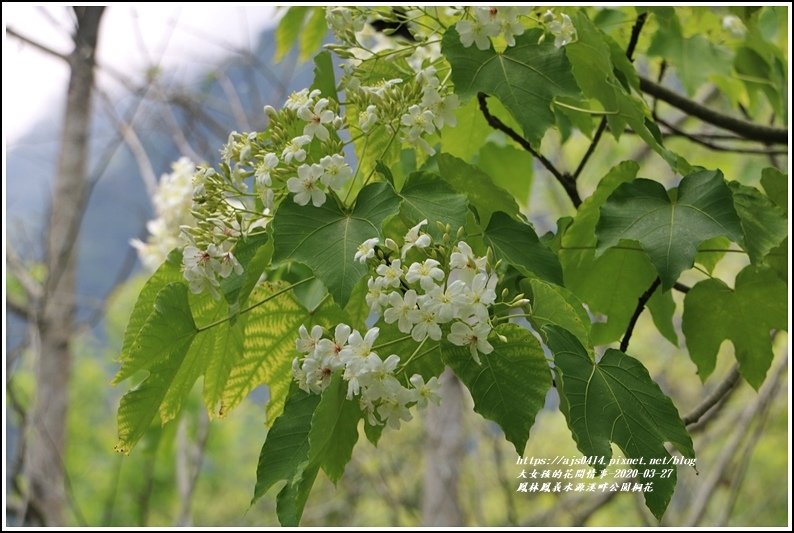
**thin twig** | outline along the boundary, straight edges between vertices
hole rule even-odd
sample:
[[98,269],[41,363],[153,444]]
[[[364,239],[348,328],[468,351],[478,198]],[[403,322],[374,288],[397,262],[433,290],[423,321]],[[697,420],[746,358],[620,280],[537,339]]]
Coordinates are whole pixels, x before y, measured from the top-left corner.
[[575,207],[581,206],[582,201],[576,188],[575,182],[573,178],[570,174],[560,172],[548,159],[534,149],[528,141],[503,122],[497,117],[491,114],[487,105],[487,95],[481,92],[477,94],[480,109],[488,124],[493,128],[503,132],[516,142],[523,148],[531,154],[553,175],[562,186],[568,195]]
[[[764,149],[723,146],[707,140],[678,128],[674,125],[657,116],[655,117],[655,121],[664,126],[677,136],[685,138],[712,151],[746,154],[767,156],[784,155],[788,153],[786,150],[776,150],[769,148]],[[741,139],[746,141],[748,139]]]
[[787,144],[789,134],[787,128],[779,128],[760,125],[725,115],[678,94],[644,77],[639,77],[641,90],[692,116],[710,124],[735,133],[745,138],[771,144]]
[[629,322],[625,333],[620,344],[620,351],[625,353],[628,348],[630,340],[639,317],[653,294],[661,283],[661,278],[657,277],[650,286],[638,299],[637,305]]
[[6,33],[24,43],[29,45],[38,50],[46,54],[69,63],[70,61],[68,54],[61,53],[37,41],[22,34],[10,27],[6,28]]

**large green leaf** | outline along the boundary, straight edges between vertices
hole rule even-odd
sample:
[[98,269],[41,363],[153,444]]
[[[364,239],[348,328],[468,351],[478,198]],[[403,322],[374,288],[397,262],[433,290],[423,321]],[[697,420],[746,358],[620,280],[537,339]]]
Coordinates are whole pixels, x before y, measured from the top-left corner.
[[538,277],[562,285],[562,272],[559,261],[555,255],[540,241],[532,226],[519,222],[503,212],[496,212],[492,217],[484,233],[485,242],[492,247],[496,258],[501,259],[514,267],[525,276],[532,277]]
[[318,464],[335,484],[342,476],[346,464],[350,461],[353,449],[358,439],[358,422],[363,416],[357,400],[350,400],[346,399],[347,383],[341,378],[341,373],[337,373],[332,377],[331,381],[322,393],[320,401],[312,419],[311,429],[308,435],[309,449],[308,456],[309,464]]
[[[534,172],[534,159],[529,152],[509,144],[500,145],[490,141],[481,147],[476,164],[491,177],[494,184],[510,193],[518,204],[525,207],[529,204]],[[498,209],[510,213],[509,209],[502,208]]]
[[314,80],[310,89],[319,89],[321,96],[333,100],[338,100],[334,71],[333,62],[330,52],[324,50],[316,55],[314,59]]
[[455,235],[458,229],[465,224],[468,203],[464,194],[456,193],[439,175],[423,172],[412,173],[399,194],[402,199],[400,213],[410,227],[425,219],[429,222],[425,229],[438,241],[443,234],[436,222],[451,226],[451,234]]
[[539,143],[545,132],[555,121],[551,107],[553,99],[560,96],[573,96],[580,93],[571,73],[570,66],[563,50],[556,48],[550,40],[538,43],[543,33],[538,29],[531,29],[516,38],[516,45],[508,48],[503,52],[496,52],[492,46],[487,50],[480,50],[474,46],[467,48],[461,44],[459,35],[454,27],[445,32],[442,43],[442,50],[452,68],[452,79],[457,93],[466,99],[481,92],[495,96],[500,100],[522,127],[524,135],[533,145]]
[[775,168],[767,167],[762,172],[761,184],[766,194],[770,200],[787,214],[788,212],[788,192],[789,188],[787,175]]
[[[268,300],[249,311],[245,327],[242,356],[233,357],[219,364],[217,380],[225,382],[221,395],[219,416],[223,416],[242,401],[253,389],[262,384],[267,384],[270,398],[267,408],[267,423],[271,424],[282,411],[292,378],[291,363],[296,356],[295,345],[299,327],[304,324],[309,330],[314,325],[321,325],[329,331],[337,324],[345,321],[344,313],[330,301],[326,301],[311,313],[301,306],[291,291],[284,291],[288,286],[285,282],[263,284],[252,294],[253,302]],[[224,381],[221,374],[229,376]],[[214,406],[216,396],[211,399]]]
[[[603,470],[612,456],[611,442],[617,444],[628,458],[642,460],[642,465],[649,465],[652,460],[661,460],[661,465],[670,465],[671,456],[664,447],[668,441],[686,457],[691,458],[695,455],[691,439],[673,403],[662,391],[639,361],[617,350],[609,349],[597,364],[590,360],[587,352],[574,335],[558,326],[546,326],[545,330],[548,345],[554,356],[557,389],[560,395],[560,405],[579,450],[586,456],[603,457],[604,463],[595,464],[597,471]],[[675,471],[669,479],[660,477],[662,467],[638,467],[640,481],[653,483],[653,491],[644,493],[646,504],[657,518],[661,518],[668,505],[676,484]],[[652,470],[656,470],[656,475],[648,475]]]
[[683,327],[690,356],[697,366],[701,379],[705,380],[714,369],[719,348],[724,340],[730,340],[733,344],[740,371],[747,381],[756,389],[761,385],[773,359],[770,331],[774,329],[786,330],[788,326],[787,313],[787,284],[766,267],[748,266],[740,272],[732,289],[719,279],[709,279],[696,284],[687,294],[684,302]]
[[325,17],[325,8],[322,6],[312,8],[300,32],[299,39],[300,50],[299,57],[300,62],[304,62],[311,58],[321,47],[328,30]]
[[187,285],[177,282],[168,284],[159,291],[154,303],[154,309],[144,324],[128,356],[134,360],[141,354],[146,354],[146,358],[155,361],[149,366],[150,374],[146,379],[122,397],[118,412],[118,442],[115,447],[117,451],[128,453],[149,427],[187,353],[194,338],[198,331],[193,320],[187,300]]
[[592,344],[590,337],[591,323],[588,315],[580,300],[572,293],[564,287],[537,279],[532,279],[527,282],[531,291],[531,315],[529,319],[533,327],[538,331],[542,331],[543,326],[550,325],[558,325],[573,333],[588,350],[592,352]]
[[494,212],[503,211],[514,217],[519,213],[519,207],[510,193],[495,184],[490,176],[475,166],[471,165],[456,157],[442,153],[437,157],[439,171],[443,179],[457,191],[466,195],[472,205],[476,208],[480,223],[485,226]]
[[[125,330],[121,354],[119,360],[123,366],[128,362],[133,345],[148,316],[151,314],[155,300],[159,291],[169,283],[181,281],[183,277],[181,272],[182,252],[178,249],[172,251],[164,262],[145,283],[136,301]],[[140,368],[136,368],[120,377],[115,377],[114,383],[121,381]]]
[[309,451],[309,442],[308,438],[312,425],[312,417],[320,400],[320,395],[309,394],[300,389],[293,382],[282,413],[274,422],[267,435],[260,453],[257,469],[257,478],[252,503],[264,495],[269,489],[280,481],[286,481],[290,483],[305,466]]
[[455,114],[457,125],[453,127],[445,127],[441,133],[440,145],[442,152],[471,162],[476,154],[475,149],[483,145],[491,131],[480,109],[476,99],[472,99],[457,108]]
[[652,124],[643,100],[631,94],[630,89],[624,86],[617,77],[618,73],[629,82],[633,77],[633,68],[627,61],[619,60],[613,63],[613,53],[609,38],[591,22],[583,11],[578,11],[572,19],[577,31],[577,39],[564,48],[575,79],[585,96],[596,100],[603,106],[611,131],[617,140],[624,131],[627,124],[635,133],[678,171],[685,172],[689,170],[689,164],[662,146],[658,131]]
[[675,193],[668,193],[660,183],[645,179],[638,179],[622,185],[615,190],[601,209],[601,214],[596,230],[598,241],[597,256],[625,239],[638,241],[646,252],[661,278],[665,289],[671,288],[681,272],[693,266],[699,244],[712,237],[725,236],[738,243],[743,240],[740,222],[733,205],[731,193],[720,171],[699,171],[683,178]]
[[745,248],[752,262],[759,263],[788,236],[788,226],[786,214],[767,197],[755,188],[742,185],[732,181],[729,185],[733,194],[734,205],[741,221],[741,225],[744,235]]
[[504,432],[506,439],[514,445],[518,455],[522,455],[536,415],[544,405],[546,393],[551,384],[549,367],[539,342],[529,331],[514,324],[502,324],[495,329],[495,333],[504,335],[508,342],[502,342],[494,334],[489,340],[494,348],[492,353],[480,356],[482,364],[477,364],[472,357],[468,347],[459,347],[446,343],[442,344],[442,355],[444,360],[467,387],[471,393],[474,401],[474,410],[486,418],[497,422]]
[[279,22],[275,32],[275,40],[276,48],[273,60],[277,62],[281,61],[297,42],[306,17],[311,8],[306,6],[294,6],[289,8]]
[[355,284],[367,273],[367,266],[354,260],[355,250],[364,240],[381,235],[381,226],[385,219],[397,213],[400,200],[388,183],[376,183],[366,186],[359,194],[355,208],[352,212],[345,212],[330,199],[322,207],[300,206],[289,200],[280,206],[273,221],[274,243],[274,261],[292,260],[306,264],[325,284],[335,301],[341,306],[345,306]]

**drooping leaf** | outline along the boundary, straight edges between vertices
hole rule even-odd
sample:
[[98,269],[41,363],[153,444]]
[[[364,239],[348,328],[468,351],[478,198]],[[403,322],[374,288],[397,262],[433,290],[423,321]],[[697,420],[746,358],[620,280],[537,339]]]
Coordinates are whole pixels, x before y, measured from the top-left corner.
[[244,307],[248,297],[259,279],[272,254],[272,247],[266,233],[258,233],[242,239],[236,245],[234,250],[235,256],[245,270],[240,274],[233,273],[228,277],[221,280],[220,287],[224,297],[229,304],[229,312],[233,314],[237,313],[241,307]]
[[358,439],[358,423],[363,416],[357,400],[350,400],[346,398],[347,384],[342,378],[340,373],[336,373],[322,393],[320,401],[312,418],[311,429],[308,435],[309,448],[308,457],[309,463],[319,465],[326,473],[332,482],[336,483],[342,477],[346,464],[350,461],[353,449]]
[[149,427],[178,370],[183,363],[186,354],[198,330],[195,325],[187,300],[187,285],[176,282],[168,284],[159,291],[154,303],[154,308],[144,324],[129,354],[130,360],[135,360],[141,354],[146,354],[146,359],[154,361],[149,366],[149,376],[142,382],[122,397],[118,412],[118,442],[114,449],[127,454]]
[[304,469],[299,472],[296,478],[282,488],[277,497],[276,509],[278,518],[280,523],[283,527],[298,527],[301,519],[304,508],[314,482],[320,469],[319,465],[309,465]]
[[771,250],[779,245],[788,236],[788,226],[786,214],[768,198],[755,188],[742,185],[732,181],[729,185],[732,191],[734,204],[737,213],[741,221],[741,225],[744,235],[745,248],[752,262],[757,263],[761,262]]
[[[674,404],[662,391],[639,361],[617,350],[609,349],[597,363],[590,360],[587,352],[574,335],[558,326],[546,326],[545,330],[548,346],[554,355],[556,382],[561,401],[560,406],[579,450],[586,456],[604,457],[605,464],[595,464],[598,473],[605,468],[612,456],[611,443],[617,444],[627,458],[642,459],[648,464],[655,459],[661,459],[665,465],[671,458],[664,445],[669,442],[688,459],[695,456],[692,442]],[[653,483],[653,491],[644,493],[646,504],[657,518],[661,518],[668,505],[676,484],[676,475],[666,478],[646,474],[652,468],[639,468],[639,481]]]
[[572,293],[564,287],[537,279],[530,279],[527,283],[531,292],[531,316],[529,320],[536,331],[542,331],[543,326],[552,324],[561,326],[575,335],[588,350],[592,352],[592,343],[590,339],[591,324],[589,317],[580,300]]
[[787,176],[776,168],[770,167],[764,169],[762,172],[761,184],[766,194],[770,200],[788,215],[788,181]]
[[[481,147],[476,165],[490,176],[495,185],[502,188],[510,193],[518,204],[522,206],[528,206],[532,187],[534,170],[534,161],[532,155],[528,152],[508,144],[502,145],[490,142]],[[512,214],[510,209],[506,209],[504,204],[499,210]]]
[[325,18],[325,9],[322,7],[313,7],[306,18],[303,27],[300,32],[299,39],[300,50],[299,57],[300,62],[304,62],[311,58],[321,47],[328,30]]
[[730,340],[733,344],[740,372],[755,389],[759,388],[773,359],[772,345],[770,335],[772,329],[787,330],[787,284],[768,268],[750,265],[740,272],[732,289],[719,279],[712,278],[696,284],[687,294],[684,301],[683,328],[690,356],[697,367],[701,379],[705,380],[714,369],[719,348],[724,340]]
[[650,121],[650,116],[642,99],[631,94],[629,88],[623,86],[615,73],[619,73],[631,85],[633,68],[624,58],[613,63],[614,53],[607,36],[593,24],[583,12],[579,11],[571,18],[577,31],[577,39],[565,47],[566,56],[570,62],[573,75],[584,95],[597,101],[603,106],[610,129],[617,140],[624,131],[627,124],[637,135],[659,154],[675,169],[680,172],[689,172],[689,165],[681,158],[662,146],[660,137]]
[[439,170],[443,179],[455,190],[466,195],[470,202],[476,209],[481,224],[486,225],[495,211],[503,211],[514,217],[519,213],[519,208],[512,196],[506,191],[494,183],[490,176],[475,166],[471,165],[456,157],[442,153],[437,157]]
[[299,327],[303,325],[310,329],[314,325],[320,325],[328,330],[345,321],[344,315],[338,307],[328,300],[311,313],[298,303],[285,282],[263,284],[252,295],[252,302],[266,301],[249,311],[244,334],[242,356],[224,366],[223,370],[228,373],[220,400],[219,416],[223,416],[242,401],[253,389],[262,384],[267,384],[270,398],[267,408],[267,423],[271,424],[281,412],[292,380],[291,364],[297,354],[295,347]]
[[276,51],[273,58],[274,62],[280,62],[293,47],[297,41],[306,16],[311,8],[306,6],[294,6],[289,8],[281,19],[276,29],[275,36]]
[[456,192],[436,174],[417,172],[410,175],[399,195],[402,200],[400,213],[410,227],[426,218],[429,224],[424,228],[434,239],[439,240],[444,232],[438,227],[437,222],[451,226],[451,234],[454,235],[465,223],[468,203],[465,196]]
[[381,236],[381,226],[385,219],[397,213],[400,200],[388,183],[376,183],[366,186],[360,193],[352,213],[346,213],[330,200],[320,207],[300,206],[288,200],[280,206],[273,221],[274,243],[274,261],[297,261],[306,264],[326,286],[334,300],[341,306],[345,306],[355,284],[367,273],[367,266],[354,260],[356,248],[367,239]]
[[677,348],[678,344],[678,336],[673,322],[673,318],[676,310],[676,305],[672,295],[672,291],[662,291],[658,288],[652,295],[646,306],[651,314],[652,319],[657,329],[662,335],[666,339]]
[[[218,408],[221,401],[226,384],[232,369],[238,362],[243,355],[245,333],[249,315],[244,313],[236,322],[221,325],[205,332],[194,342],[189,355],[195,351],[199,353],[198,357],[206,359],[203,370],[204,375],[203,384],[203,398],[210,417],[214,418],[219,415]],[[218,319],[223,317],[219,314]]]
[[740,222],[733,205],[731,193],[720,171],[699,171],[683,178],[673,199],[660,183],[645,179],[636,179],[617,188],[602,207],[599,221],[596,227],[598,241],[597,256],[625,239],[638,241],[648,255],[662,280],[664,290],[670,288],[682,271],[692,267],[699,243],[716,236],[725,236],[740,244],[743,239]]
[[321,96],[333,100],[338,100],[334,70],[332,58],[330,52],[326,51],[322,51],[314,57],[314,80],[310,89],[319,89]]
[[562,285],[562,271],[558,259],[539,239],[532,226],[519,222],[503,212],[496,212],[492,217],[484,233],[485,242],[492,247],[496,258],[501,259],[514,267],[525,276],[536,277]]
[[477,364],[472,357],[468,347],[459,347],[446,343],[442,344],[442,357],[471,392],[474,402],[474,410],[486,418],[499,424],[508,440],[514,445],[518,455],[522,455],[537,413],[543,407],[546,394],[551,384],[549,367],[539,342],[529,331],[513,324],[504,324],[496,327],[494,332],[506,336],[508,342],[502,342],[493,334],[489,340],[494,348],[493,353],[480,355],[482,364]]
[[320,395],[309,394],[298,388],[297,384],[292,383],[284,407],[284,411],[272,424],[260,453],[257,469],[257,479],[251,504],[264,495],[269,489],[280,481],[285,481],[289,484],[305,466],[309,451],[309,436],[313,415],[320,401]]
[[442,43],[442,50],[452,68],[452,79],[456,92],[464,98],[472,97],[481,92],[497,97],[511,113],[521,126],[525,137],[533,144],[539,143],[546,130],[554,124],[554,115],[550,107],[555,96],[575,96],[579,91],[570,70],[570,66],[563,50],[557,48],[548,40],[538,44],[543,31],[532,28],[516,38],[516,44],[502,52],[496,52],[493,47],[483,51],[474,46],[467,48],[461,44],[459,35],[454,27],[445,32]]
[[[130,352],[137,337],[147,318],[151,314],[155,300],[159,291],[169,283],[181,281],[183,277],[181,272],[182,254],[181,250],[175,249],[170,253],[165,261],[146,282],[141,290],[129,319],[125,330],[121,354],[119,359],[123,366],[130,357]],[[116,377],[113,383],[117,383],[125,378]],[[133,373],[129,372],[125,377]]]

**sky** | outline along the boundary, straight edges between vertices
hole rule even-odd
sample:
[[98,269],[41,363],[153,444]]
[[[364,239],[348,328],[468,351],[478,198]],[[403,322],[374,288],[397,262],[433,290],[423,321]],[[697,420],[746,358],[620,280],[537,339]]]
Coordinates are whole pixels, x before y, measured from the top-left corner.
[[[272,6],[242,6],[191,4],[115,4],[106,9],[100,28],[98,59],[99,66],[98,85],[110,93],[119,88],[118,81],[102,71],[105,66],[140,80],[147,66],[158,64],[173,73],[188,75],[214,63],[218,58],[234,49],[254,47],[257,35],[265,28],[276,24],[279,15]],[[34,124],[60,108],[59,102],[63,99],[68,78],[68,69],[63,62],[9,36],[4,32],[3,59],[3,129],[7,146],[11,148]],[[39,6],[2,3],[4,26],[62,53],[70,52],[72,19],[67,7],[56,5]],[[57,125],[62,116],[51,117]]]

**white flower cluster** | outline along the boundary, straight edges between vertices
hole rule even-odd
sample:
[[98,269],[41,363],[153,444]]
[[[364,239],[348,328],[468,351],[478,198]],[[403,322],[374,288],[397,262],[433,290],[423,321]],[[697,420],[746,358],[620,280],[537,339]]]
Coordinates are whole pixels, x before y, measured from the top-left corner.
[[183,254],[184,277],[188,281],[190,290],[197,294],[207,290],[212,294],[214,298],[219,299],[220,278],[226,278],[233,273],[242,274],[243,268],[232,252],[234,244],[232,240],[225,240],[220,245],[210,244],[204,249],[192,244],[185,247]]
[[520,20],[522,16],[528,15],[530,9],[525,7],[490,6],[492,7],[479,7],[469,8],[470,17],[462,19],[457,23],[456,28],[460,36],[460,40],[464,47],[470,47],[473,43],[481,50],[488,50],[491,45],[490,39],[500,36],[504,38],[508,46],[515,46],[515,36],[523,35],[525,28]]
[[146,268],[153,271],[164,261],[172,249],[185,244],[180,235],[180,227],[194,222],[191,210],[193,195],[193,176],[197,165],[184,156],[172,164],[172,173],[162,175],[152,200],[157,217],[147,222],[147,228],[149,235],[146,242],[136,239],[130,241],[131,245],[137,249],[140,260]]
[[441,82],[433,65],[420,70],[416,75],[416,79],[421,87],[422,95],[421,99],[418,103],[410,105],[405,113],[400,116],[400,124],[403,128],[402,133],[402,141],[419,147],[429,155],[434,155],[434,150],[423,136],[431,135],[445,126],[455,127],[457,123],[455,112],[460,104],[458,96],[450,92],[444,91],[445,95],[442,97]]
[[333,338],[324,338],[324,329],[315,325],[310,332],[302,324],[296,344],[297,350],[303,357],[293,359],[293,375],[300,388],[310,393],[319,394],[327,387],[334,372],[341,371],[343,379],[347,382],[347,399],[358,397],[360,406],[371,426],[384,424],[398,430],[402,421],[409,421],[412,417],[409,408],[413,405],[423,408],[429,401],[438,402],[439,398],[436,392],[438,387],[437,378],[433,377],[426,382],[421,375],[415,374],[409,379],[410,387],[403,386],[395,375],[399,368],[400,358],[394,353],[384,359],[375,351],[379,328],[371,328],[364,335],[345,324],[340,324],[335,327]]
[[547,10],[544,14],[541,20],[546,26],[548,30],[555,38],[554,44],[556,48],[560,48],[577,40],[577,32],[570,18],[567,14],[560,14],[559,17],[551,10]]

